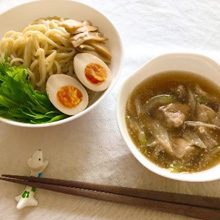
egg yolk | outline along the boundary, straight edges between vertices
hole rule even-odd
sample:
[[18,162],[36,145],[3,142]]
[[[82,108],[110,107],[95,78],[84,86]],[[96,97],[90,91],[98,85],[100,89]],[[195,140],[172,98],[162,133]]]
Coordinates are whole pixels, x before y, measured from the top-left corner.
[[77,106],[81,103],[83,95],[82,94],[80,90],[72,86],[65,86],[61,88],[60,88],[57,93],[57,98],[58,100],[64,107],[69,108],[73,108]]
[[107,77],[107,73],[105,68],[99,64],[97,63],[91,63],[87,65],[85,69],[85,75],[88,81],[89,80],[91,83],[96,84],[100,84],[105,81]]

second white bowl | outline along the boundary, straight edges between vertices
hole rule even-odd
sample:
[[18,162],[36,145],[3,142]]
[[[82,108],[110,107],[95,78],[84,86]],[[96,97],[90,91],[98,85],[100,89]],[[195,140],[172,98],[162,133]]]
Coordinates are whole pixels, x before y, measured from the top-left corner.
[[165,169],[160,167],[153,163],[142,154],[135,145],[132,140],[128,132],[125,119],[126,108],[126,104],[128,99],[135,87],[145,80],[151,76],[161,72],[177,70],[182,71],[186,71],[196,73],[210,80],[219,86],[220,86],[220,66],[215,62],[209,58],[204,56],[195,54],[176,53],[174,54],[168,54],[160,56],[152,60],[146,64],[129,77],[123,84],[118,96],[117,105],[117,118],[119,127],[121,134],[125,141],[128,147],[132,153],[141,164],[153,172],[159,175],[172,179],[184,181],[199,182],[209,181],[214,180],[220,179],[220,164],[210,169],[201,172],[193,173],[172,173]]

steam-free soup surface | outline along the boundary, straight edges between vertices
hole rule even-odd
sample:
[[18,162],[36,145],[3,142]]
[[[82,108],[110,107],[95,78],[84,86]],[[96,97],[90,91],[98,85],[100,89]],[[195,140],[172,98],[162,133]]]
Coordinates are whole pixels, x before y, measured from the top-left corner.
[[157,165],[168,169],[172,172],[198,172],[212,167],[220,162],[220,88],[210,81],[194,73],[174,71],[161,73],[148,79],[135,88],[127,102],[126,113],[126,120],[129,133],[133,141],[139,150],[148,158]]

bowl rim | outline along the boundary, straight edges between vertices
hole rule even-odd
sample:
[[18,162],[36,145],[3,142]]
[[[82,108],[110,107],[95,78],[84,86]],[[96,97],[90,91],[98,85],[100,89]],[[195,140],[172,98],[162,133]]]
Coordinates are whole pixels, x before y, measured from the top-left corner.
[[[175,180],[179,181],[192,182],[208,182],[220,179],[220,174],[219,176],[215,175],[211,177],[209,176],[206,178],[201,179],[197,178],[193,178],[193,174],[197,174],[203,172],[209,172],[209,170],[218,166],[220,166],[220,163],[215,166],[206,170],[198,172],[188,173],[173,173],[168,171],[164,168],[160,167],[152,162],[139,151],[136,146],[133,142],[128,134],[129,138],[127,138],[126,131],[126,124],[124,127],[124,121],[122,118],[122,114],[121,103],[123,90],[126,88],[126,84],[132,79],[136,78],[138,74],[142,74],[141,73],[145,67],[146,67],[156,60],[167,56],[178,56],[180,55],[203,58],[202,59],[207,61],[213,65],[218,68],[220,74],[220,66],[217,62],[210,58],[202,54],[197,53],[175,52],[173,53],[164,53],[160,55],[154,57],[140,67],[129,76],[125,79],[120,88],[118,94],[116,107],[117,117],[117,122],[121,136],[129,149],[135,158],[146,168],[152,172],[158,175],[166,178]],[[139,83],[134,86],[135,89],[136,85],[137,87]],[[148,77],[144,78],[147,79]]]
[[67,123],[81,117],[82,116],[86,114],[95,108],[111,91],[116,84],[122,69],[124,61],[124,49],[121,37],[120,36],[119,32],[114,24],[109,17],[104,14],[100,11],[92,6],[89,5],[76,0],[30,0],[30,1],[18,4],[11,8],[7,9],[1,13],[0,12],[0,17],[5,15],[7,13],[16,9],[33,3],[42,2],[46,3],[47,2],[71,2],[74,4],[78,4],[84,7],[88,7],[88,10],[92,10],[99,14],[107,20],[112,26],[118,39],[120,47],[121,47],[121,56],[119,64],[119,68],[116,75],[110,85],[98,99],[90,106],[81,112],[77,114],[61,120],[49,123],[39,124],[33,124],[20,122],[11,120],[6,118],[0,117],[0,122],[3,122],[7,124],[19,127],[38,128],[47,127],[51,127]]

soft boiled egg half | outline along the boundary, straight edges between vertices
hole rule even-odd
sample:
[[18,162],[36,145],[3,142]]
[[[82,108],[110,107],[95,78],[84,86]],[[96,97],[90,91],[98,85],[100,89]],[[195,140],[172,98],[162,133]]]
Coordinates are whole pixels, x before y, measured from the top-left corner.
[[46,91],[51,102],[56,108],[62,112],[67,115],[74,115],[84,110],[88,105],[88,96],[87,92],[83,86],[74,78],[70,76],[62,74],[57,74],[49,77],[47,81],[46,87]]
[[74,66],[75,72],[78,78],[84,86],[91,90],[96,91],[102,91],[106,90],[109,86],[111,82],[112,78],[111,72],[107,65],[100,59],[97,57],[91,54],[85,53],[78,53],[74,58],[73,64]]

